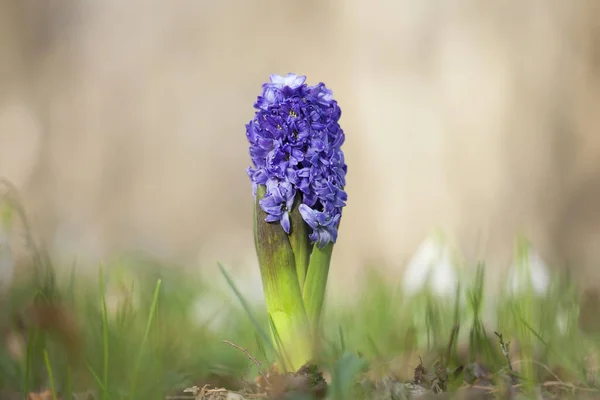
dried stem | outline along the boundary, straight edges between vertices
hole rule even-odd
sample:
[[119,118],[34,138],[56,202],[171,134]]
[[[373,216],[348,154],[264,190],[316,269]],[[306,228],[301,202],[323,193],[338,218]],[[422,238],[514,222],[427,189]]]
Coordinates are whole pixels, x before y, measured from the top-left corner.
[[503,353],[507,360],[508,367],[511,372],[514,372],[510,358],[509,349],[510,351],[510,341],[505,343],[503,339],[503,335],[497,332],[494,332],[497,337],[499,338],[499,342]]
[[252,356],[248,350],[232,342],[227,340],[223,340],[223,342],[245,353],[250,360],[257,366],[259,372],[264,379],[268,385],[269,381],[265,373],[264,372],[260,363],[256,358]]

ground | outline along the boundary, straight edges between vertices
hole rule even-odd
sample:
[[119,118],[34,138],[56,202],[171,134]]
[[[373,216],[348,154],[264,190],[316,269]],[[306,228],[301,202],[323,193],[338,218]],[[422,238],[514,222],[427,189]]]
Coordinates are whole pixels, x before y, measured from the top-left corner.
[[21,398],[28,392],[31,399],[57,398],[96,399],[235,399],[272,398],[391,399],[440,397],[449,398],[600,398],[597,376],[598,339],[593,331],[580,326],[580,293],[567,279],[555,279],[544,296],[530,290],[493,299],[487,298],[482,276],[484,268],[469,282],[464,282],[459,296],[439,297],[426,291],[408,296],[374,273],[353,306],[326,309],[320,358],[299,371],[284,373],[277,367],[275,354],[260,332],[268,326],[264,310],[258,307],[245,310],[237,298],[224,298],[212,321],[194,322],[194,303],[220,294],[211,292],[211,283],[192,279],[183,269],[166,268],[144,259],[132,259],[100,268],[98,279],[79,279],[76,272],[51,280],[33,280],[14,287],[11,296],[15,322],[5,336],[6,341],[0,359],[0,398]]

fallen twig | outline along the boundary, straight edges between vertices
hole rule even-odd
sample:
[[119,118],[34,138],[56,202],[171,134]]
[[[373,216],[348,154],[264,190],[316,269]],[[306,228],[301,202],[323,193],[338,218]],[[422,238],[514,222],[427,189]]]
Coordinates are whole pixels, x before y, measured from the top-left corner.
[[503,335],[497,332],[494,332],[495,334],[499,339],[500,345],[503,353],[507,360],[509,371],[514,372],[510,358],[509,349],[510,351],[510,341],[505,343],[503,339]]
[[269,384],[269,381],[267,376],[264,372],[260,363],[256,358],[252,356],[248,350],[232,342],[227,340],[223,340],[223,342],[245,353],[248,357],[257,367],[259,372],[264,379],[265,383]]

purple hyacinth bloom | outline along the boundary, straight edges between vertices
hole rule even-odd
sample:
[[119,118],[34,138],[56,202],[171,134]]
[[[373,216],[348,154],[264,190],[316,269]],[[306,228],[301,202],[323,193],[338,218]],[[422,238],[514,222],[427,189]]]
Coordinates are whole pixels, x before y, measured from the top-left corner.
[[317,211],[302,203],[299,207],[299,211],[303,218],[313,230],[309,237],[312,242],[316,242],[319,247],[322,247],[329,242],[335,242],[337,238],[337,228],[341,215],[341,210],[333,210],[338,212]]
[[266,185],[266,193],[259,206],[267,215],[266,222],[279,222],[286,233],[291,233],[290,212],[296,198],[300,200],[299,211],[303,219],[311,228],[310,241],[321,247],[337,240],[337,231],[343,208],[346,204],[347,195],[344,190],[347,168],[341,147],[346,137],[338,122],[342,113],[330,90],[322,83],[312,86],[306,85],[306,77],[290,73],[285,76],[271,75],[269,83],[263,84],[262,91],[254,105],[256,112],[254,118],[246,126],[246,136],[250,144],[249,154],[253,165],[247,171],[253,185],[255,196],[257,185]]
[[274,179],[267,181],[267,191],[265,196],[260,202],[261,209],[267,213],[266,221],[269,222],[281,221],[281,225],[286,233],[290,234],[290,223],[289,212],[291,209],[295,198],[296,190],[291,183],[285,181],[281,181]]

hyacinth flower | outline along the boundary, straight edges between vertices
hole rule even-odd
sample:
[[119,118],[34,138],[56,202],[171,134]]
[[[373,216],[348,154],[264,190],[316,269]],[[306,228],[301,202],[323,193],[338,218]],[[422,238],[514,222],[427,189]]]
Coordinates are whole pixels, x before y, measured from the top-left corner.
[[307,85],[305,76],[290,74],[286,76],[271,75],[269,83],[265,83],[254,105],[256,116],[245,126],[252,164],[247,171],[251,181],[255,200],[254,229],[255,244],[260,267],[264,294],[274,339],[281,346],[287,368],[295,370],[312,358],[315,338],[318,334],[333,246],[337,239],[342,209],[346,205],[347,195],[344,190],[347,168],[341,148],[345,138],[339,123],[341,111],[330,90],[322,83],[312,86]]

